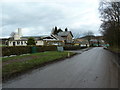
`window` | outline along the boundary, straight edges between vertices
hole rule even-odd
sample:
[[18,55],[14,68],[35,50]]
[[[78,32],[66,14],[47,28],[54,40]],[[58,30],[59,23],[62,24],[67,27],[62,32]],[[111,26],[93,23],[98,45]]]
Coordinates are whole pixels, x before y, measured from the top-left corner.
[[13,46],[15,46],[15,42],[13,42]]
[[17,44],[20,44],[20,41],[17,41]]
[[23,45],[23,41],[21,41],[21,45]]

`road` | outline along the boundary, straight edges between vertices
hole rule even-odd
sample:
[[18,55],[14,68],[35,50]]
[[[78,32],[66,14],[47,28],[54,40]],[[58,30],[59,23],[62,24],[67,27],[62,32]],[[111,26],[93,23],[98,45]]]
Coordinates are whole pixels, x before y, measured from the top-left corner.
[[[18,77],[14,78],[14,79],[7,82],[3,83],[3,88],[118,88],[118,70],[117,66],[114,62],[114,60],[117,58],[108,51],[103,49],[102,47],[97,47],[92,49],[91,49],[75,56],[71,58],[54,63],[32,71],[28,73]],[[78,50],[77,52],[79,52]]]

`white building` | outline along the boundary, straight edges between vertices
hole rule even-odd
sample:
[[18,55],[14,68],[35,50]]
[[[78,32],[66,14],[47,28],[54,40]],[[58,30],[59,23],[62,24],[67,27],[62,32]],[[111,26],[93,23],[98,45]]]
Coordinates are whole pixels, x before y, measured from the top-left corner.
[[7,45],[10,46],[27,46],[28,39],[29,37],[33,37],[35,39],[36,45],[43,45],[41,46],[46,45],[44,46],[53,45],[64,45],[64,44],[63,40],[58,40],[51,36],[25,36],[27,37],[23,36],[22,37],[22,32],[21,28],[18,28],[18,32],[16,34],[15,32],[13,36],[9,38]]

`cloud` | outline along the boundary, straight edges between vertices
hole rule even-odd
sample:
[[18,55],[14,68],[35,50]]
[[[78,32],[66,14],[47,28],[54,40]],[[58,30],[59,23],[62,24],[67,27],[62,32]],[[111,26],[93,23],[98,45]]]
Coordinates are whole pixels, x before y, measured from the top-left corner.
[[46,34],[49,35],[51,30],[54,26],[57,26],[63,29],[66,27],[67,27],[73,32],[83,32],[89,30],[89,29],[96,33],[99,33],[98,30],[101,23],[99,19],[98,8],[98,0],[90,0],[90,2],[89,2],[86,0],[85,1],[81,0],[59,0],[42,0],[39,2],[16,2],[12,3],[8,2],[3,2],[2,5],[2,30],[3,28],[2,36],[9,36],[11,32],[15,31],[18,28],[22,28],[23,35],[42,35]]

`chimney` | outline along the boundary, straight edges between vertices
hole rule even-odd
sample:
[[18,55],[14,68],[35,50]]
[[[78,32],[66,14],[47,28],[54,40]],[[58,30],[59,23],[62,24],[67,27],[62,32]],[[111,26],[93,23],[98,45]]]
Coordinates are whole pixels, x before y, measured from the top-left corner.
[[18,28],[18,34],[21,38],[22,34],[21,28]]

